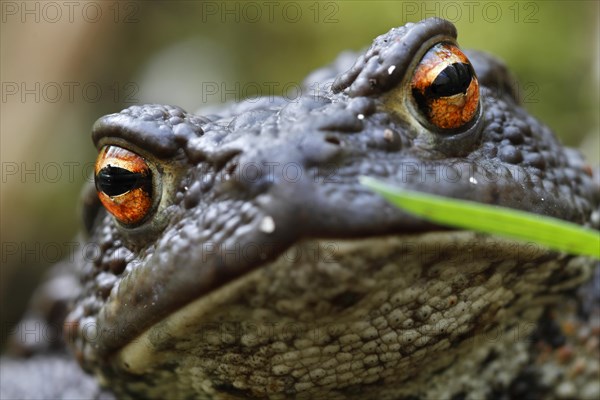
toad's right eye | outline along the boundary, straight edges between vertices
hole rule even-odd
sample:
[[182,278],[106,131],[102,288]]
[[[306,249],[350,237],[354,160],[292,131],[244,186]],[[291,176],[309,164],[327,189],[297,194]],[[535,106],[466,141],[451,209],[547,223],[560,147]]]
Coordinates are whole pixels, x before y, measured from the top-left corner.
[[452,133],[462,129],[476,119],[479,105],[479,85],[472,66],[468,59],[457,46],[451,43],[442,42],[432,47],[425,55],[417,67],[411,82],[412,94],[420,111],[424,116],[426,121],[438,130]]
[[145,220],[149,215],[154,204],[153,193],[152,172],[145,159],[137,154],[123,148],[109,145],[102,148],[96,161],[95,170],[95,183],[99,198],[106,209],[120,222],[126,225],[135,225]]

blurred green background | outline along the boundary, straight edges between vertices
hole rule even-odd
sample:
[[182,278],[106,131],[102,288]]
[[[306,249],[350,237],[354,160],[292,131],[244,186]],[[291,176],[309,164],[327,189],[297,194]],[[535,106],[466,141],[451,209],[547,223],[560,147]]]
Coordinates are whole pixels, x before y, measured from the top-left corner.
[[[133,103],[155,102],[176,104],[190,110],[225,100],[232,101],[274,87],[277,95],[284,87],[299,83],[310,71],[333,60],[341,50],[364,48],[376,36],[395,26],[435,15],[449,19],[457,25],[461,47],[486,50],[505,60],[519,81],[526,109],[553,128],[565,143],[583,148],[594,165],[598,165],[599,129],[599,3],[595,1],[486,2],[364,1],[240,2],[228,1],[88,2],[22,2],[2,1],[1,52],[2,109],[0,114],[2,175],[1,208],[2,263],[0,270],[0,325],[3,338],[21,313],[32,290],[48,265],[68,253],[68,244],[79,228],[78,195],[96,155],[88,134],[94,121],[103,114],[115,112]],[[225,85],[218,95],[206,95],[206,82]]]

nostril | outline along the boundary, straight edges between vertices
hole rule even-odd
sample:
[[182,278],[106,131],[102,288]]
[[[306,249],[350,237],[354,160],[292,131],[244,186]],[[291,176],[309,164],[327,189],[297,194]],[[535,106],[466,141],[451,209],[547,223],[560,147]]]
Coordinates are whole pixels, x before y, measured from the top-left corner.
[[228,167],[227,165],[226,172],[226,174],[232,176],[235,174],[237,167],[238,169],[238,164],[237,162],[233,162],[235,163],[231,163]]
[[325,139],[325,141],[331,144],[339,146],[341,145],[341,143],[340,139],[334,136],[327,136]]

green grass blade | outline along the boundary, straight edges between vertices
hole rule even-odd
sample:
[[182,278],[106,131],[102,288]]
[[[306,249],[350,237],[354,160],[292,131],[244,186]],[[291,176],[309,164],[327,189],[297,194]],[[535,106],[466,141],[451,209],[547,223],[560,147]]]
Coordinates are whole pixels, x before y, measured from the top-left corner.
[[453,199],[435,195],[406,190],[392,186],[369,177],[361,177],[360,182],[392,203],[406,211],[427,220],[444,225],[478,231],[516,239],[535,242],[548,248],[573,254],[590,256],[600,260],[600,235],[598,231],[554,218],[539,215],[497,206],[482,204],[469,201]]

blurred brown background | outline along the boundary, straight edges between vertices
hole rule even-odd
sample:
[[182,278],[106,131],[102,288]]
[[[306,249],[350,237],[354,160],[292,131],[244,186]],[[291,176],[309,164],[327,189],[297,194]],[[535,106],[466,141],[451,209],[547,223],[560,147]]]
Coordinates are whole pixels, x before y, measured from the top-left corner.
[[[96,155],[88,134],[95,119],[135,103],[153,102],[177,104],[191,111],[205,105],[268,93],[271,86],[278,95],[284,88],[296,85],[312,70],[332,60],[341,50],[362,48],[391,27],[435,15],[449,19],[457,25],[461,47],[486,50],[504,59],[518,78],[524,104],[537,117],[552,127],[566,144],[582,147],[596,166],[599,159],[599,3],[595,1],[486,2],[368,1],[241,2],[229,1],[181,1],[1,2],[1,154],[2,176],[1,203],[0,332],[3,340],[11,324],[19,317],[32,290],[48,265],[68,254],[70,242],[79,228],[78,195]],[[207,84],[219,86],[219,94],[207,94]]]

